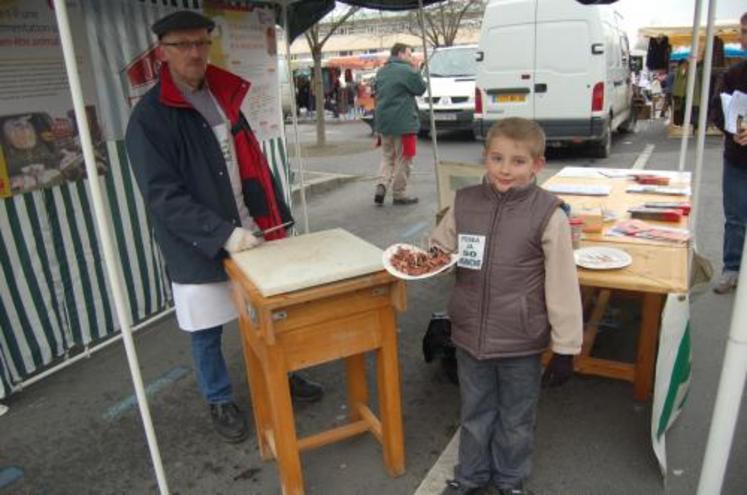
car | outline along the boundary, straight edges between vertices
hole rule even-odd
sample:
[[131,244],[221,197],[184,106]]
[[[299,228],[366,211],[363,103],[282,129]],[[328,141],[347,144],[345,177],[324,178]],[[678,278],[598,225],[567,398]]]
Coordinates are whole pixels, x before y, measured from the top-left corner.
[[431,83],[431,95],[426,94],[416,98],[421,126],[421,134],[427,134],[430,130],[430,105],[431,99],[433,104],[434,119],[437,130],[459,130],[472,131],[475,105],[474,96],[475,80],[477,67],[476,60],[477,45],[463,45],[459,46],[443,47],[436,48],[429,58],[429,64]]
[[604,158],[610,154],[612,133],[616,131],[631,131],[635,124],[630,69],[631,59],[627,36],[622,28],[620,16],[609,6],[584,6],[574,0],[491,0],[486,7],[482,25],[477,56],[476,109],[473,132],[477,138],[484,138],[494,121],[508,117],[521,117],[537,121],[543,128],[549,145],[585,144],[590,146],[595,156]]

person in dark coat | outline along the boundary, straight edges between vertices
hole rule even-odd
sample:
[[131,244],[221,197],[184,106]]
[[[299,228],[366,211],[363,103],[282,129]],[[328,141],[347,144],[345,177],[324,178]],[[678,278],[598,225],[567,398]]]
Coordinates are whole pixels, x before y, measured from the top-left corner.
[[[739,275],[747,222],[747,114],[739,126],[737,122],[736,133],[726,131],[723,111],[719,96],[721,92],[732,94],[735,90],[747,94],[747,60],[734,65],[724,74],[721,90],[716,92],[712,103],[714,123],[724,134],[723,173],[722,191],[725,217],[723,251],[723,272],[713,288],[717,294],[725,294],[736,288]],[[741,16],[741,44],[743,49],[747,50],[747,12]]]
[[[208,404],[215,430],[227,442],[241,442],[249,435],[246,420],[234,401],[231,384],[221,346],[223,325],[238,317],[230,295],[230,287],[222,262],[227,254],[254,247],[262,241],[255,231],[281,225],[292,218],[258,143],[240,107],[250,88],[250,83],[231,73],[209,64],[208,58],[213,20],[191,11],[179,11],[160,19],[151,28],[159,38],[160,80],[134,108],[126,131],[126,146],[133,172],[146,206],[171,279],[177,319],[180,328],[191,333],[193,359],[200,391]],[[290,385],[293,398],[307,401],[318,400],[322,394],[321,387],[292,374]],[[281,229],[264,237],[268,240],[287,236]]]

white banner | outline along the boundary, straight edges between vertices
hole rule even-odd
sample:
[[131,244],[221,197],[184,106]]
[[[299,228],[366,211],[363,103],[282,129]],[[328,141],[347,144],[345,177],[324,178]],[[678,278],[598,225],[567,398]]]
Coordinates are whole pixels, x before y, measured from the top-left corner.
[[658,356],[657,357],[652,416],[651,433],[653,449],[658,461],[662,476],[666,478],[667,473],[666,450],[666,433],[677,418],[685,403],[689,389],[691,373],[691,348],[689,310],[689,299],[687,295],[668,294],[662,317]]
[[[49,2],[42,0],[7,0],[0,3],[0,112],[0,198],[57,185],[86,176],[55,16]],[[93,74],[80,19],[80,9],[77,2],[68,2],[81,82],[100,171],[105,171],[108,167],[98,116],[102,111],[95,106]]]
[[[103,69],[96,72],[96,85],[99,100],[110,110],[104,117],[103,127],[106,139],[118,140],[123,138],[131,108],[157,81],[160,65],[158,58],[156,37],[150,31],[150,26],[158,19],[179,9],[149,2],[81,0],[84,12],[94,65]],[[273,10],[262,8],[227,8],[224,3],[204,2],[200,12],[216,21],[216,27],[212,33],[213,41],[210,53],[210,62],[251,82],[251,89],[242,107],[260,142],[281,137],[283,133],[280,100],[275,28]],[[120,22],[125,17],[129,22]]]

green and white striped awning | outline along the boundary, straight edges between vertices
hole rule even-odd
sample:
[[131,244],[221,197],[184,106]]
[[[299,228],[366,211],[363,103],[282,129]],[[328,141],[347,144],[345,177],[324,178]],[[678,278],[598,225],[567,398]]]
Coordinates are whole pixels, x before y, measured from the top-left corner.
[[[0,290],[0,397],[8,396],[23,381],[39,371],[118,332],[112,298],[109,293],[86,180],[81,180],[0,200],[0,270],[5,281]],[[124,276],[132,321],[135,325],[172,307],[171,290],[161,255],[153,238],[143,202],[130,171],[122,141],[109,141],[107,145],[110,167],[104,179],[109,215]],[[261,143],[275,176],[279,178],[289,205],[291,200],[287,157],[283,140],[278,138]]]

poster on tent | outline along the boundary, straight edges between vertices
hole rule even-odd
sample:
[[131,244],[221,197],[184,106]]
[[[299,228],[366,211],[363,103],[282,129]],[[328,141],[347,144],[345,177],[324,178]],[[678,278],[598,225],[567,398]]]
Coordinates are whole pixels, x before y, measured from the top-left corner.
[[[47,0],[7,0],[0,3],[0,121],[0,197],[4,198],[42,188],[51,187],[83,178],[86,174],[54,11]],[[82,30],[75,23],[78,6],[76,2],[69,2],[72,32],[78,35],[76,39],[78,65],[86,106],[88,122],[92,132],[99,172],[104,173],[109,165],[99,125],[99,112],[92,97],[93,80],[85,46],[80,37]]]
[[[156,40],[149,27],[160,17],[181,9],[160,3],[148,3],[117,0],[106,2],[94,0],[81,0],[92,56],[96,66],[110,68],[95,73],[99,101],[109,109],[103,121],[103,131],[106,139],[117,140],[123,139],[131,109],[158,81],[161,64]],[[232,72],[251,82],[250,90],[242,105],[242,109],[260,141],[282,137],[276,36],[273,10],[256,7],[230,7],[224,2],[202,1],[197,10],[215,21],[216,27],[211,34],[213,42],[210,51],[210,63]],[[123,18],[131,19],[128,23],[118,22]]]

